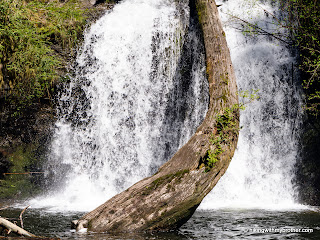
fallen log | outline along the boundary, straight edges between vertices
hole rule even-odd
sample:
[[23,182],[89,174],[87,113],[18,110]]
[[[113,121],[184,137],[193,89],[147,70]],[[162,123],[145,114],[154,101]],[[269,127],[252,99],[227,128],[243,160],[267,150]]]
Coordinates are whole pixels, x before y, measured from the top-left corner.
[[191,11],[198,15],[200,25],[202,29],[206,51],[206,68],[209,85],[210,101],[208,111],[203,122],[191,138],[168,162],[161,166],[157,173],[152,176],[142,180],[123,192],[115,196],[94,210],[88,213],[78,220],[72,221],[72,227],[78,230],[86,228],[91,231],[100,232],[117,232],[136,231],[169,230],[178,228],[190,218],[205,196],[211,191],[228,167],[236,147],[239,129],[239,110],[236,81],[226,41],[215,2],[210,0],[190,0]]
[[10,234],[10,232],[16,233],[17,234],[21,236],[27,237],[38,238],[37,236],[31,233],[30,233],[22,228],[7,220],[1,217],[0,218],[0,226],[1,226],[8,230],[8,233],[6,234]]

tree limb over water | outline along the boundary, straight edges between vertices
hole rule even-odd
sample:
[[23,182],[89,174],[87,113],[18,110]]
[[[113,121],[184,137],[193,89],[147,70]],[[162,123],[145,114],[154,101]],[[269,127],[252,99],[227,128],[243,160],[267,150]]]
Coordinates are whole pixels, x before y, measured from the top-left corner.
[[100,232],[115,232],[138,231],[169,230],[178,228],[190,218],[205,196],[211,191],[228,167],[236,147],[239,129],[239,113],[236,81],[226,41],[215,2],[210,0],[190,0],[191,13],[197,15],[202,29],[206,51],[206,70],[209,83],[210,102],[208,111],[205,119],[191,138],[168,162],[161,166],[157,173],[140,181],[121,193],[115,196],[97,208],[72,223],[74,228],[78,229],[87,228],[91,231]]

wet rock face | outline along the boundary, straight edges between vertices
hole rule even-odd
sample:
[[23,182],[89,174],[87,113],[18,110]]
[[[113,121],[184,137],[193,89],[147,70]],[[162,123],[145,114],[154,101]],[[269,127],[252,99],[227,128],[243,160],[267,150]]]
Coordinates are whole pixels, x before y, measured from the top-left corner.
[[[115,196],[91,212],[85,215],[81,219],[73,221],[73,228],[77,229],[86,228],[91,231],[100,232],[152,231],[176,229],[186,222],[192,215],[203,199],[217,183],[228,167],[235,150],[238,137],[239,111],[233,107],[238,104],[236,81],[226,41],[215,2],[206,0],[190,1],[191,14],[197,14],[203,31],[206,54],[207,77],[209,82],[210,102],[208,111],[204,121],[191,138],[168,162],[161,166],[156,174],[142,180],[123,192]],[[232,122],[233,129],[228,128],[228,132],[220,126],[223,118],[229,118],[228,123]],[[219,142],[215,139],[224,139]]]
[[313,116],[309,116],[309,118],[305,119],[301,141],[300,156],[295,167],[296,171],[296,181],[299,192],[298,198],[299,202],[310,205],[316,206],[320,206],[320,147],[320,120]]
[[32,143],[35,139],[39,137],[50,133],[50,129],[53,124],[54,120],[54,110],[52,106],[45,104],[34,104],[30,106],[23,112],[18,116],[14,116],[10,109],[5,106],[1,107],[0,132],[0,147],[5,148],[10,148],[23,143],[27,144]]
[[0,149],[0,179],[3,179],[4,175],[2,174],[8,172],[9,169],[11,165],[6,156],[6,152],[5,151]]
[[43,174],[29,175],[24,174],[18,175],[5,175],[2,173],[9,173],[42,172],[42,164],[45,158],[48,147],[51,141],[51,135],[54,123],[54,111],[52,107],[47,105],[38,104],[32,106],[24,113],[17,117],[16,116],[12,116],[10,110],[3,108],[1,112],[0,127],[0,177],[1,181],[0,188],[0,201],[7,199],[16,199],[28,197],[40,189],[38,188],[43,185]]

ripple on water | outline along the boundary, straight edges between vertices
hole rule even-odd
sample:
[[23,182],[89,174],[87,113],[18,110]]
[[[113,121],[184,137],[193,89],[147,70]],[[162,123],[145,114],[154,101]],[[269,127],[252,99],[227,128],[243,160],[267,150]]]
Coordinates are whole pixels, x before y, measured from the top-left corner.
[[[37,235],[57,237],[64,239],[77,239],[81,240],[96,239],[109,239],[128,240],[126,239],[148,240],[155,239],[160,240],[199,239],[203,240],[208,239],[303,239],[320,239],[320,212],[318,208],[313,208],[308,210],[286,211],[274,211],[258,209],[222,209],[209,211],[205,210],[197,211],[191,219],[177,231],[156,233],[145,233],[135,234],[131,233],[114,235],[103,233],[76,233],[70,229],[70,221],[77,219],[85,213],[81,212],[46,212],[45,209],[29,209],[23,215],[25,229]],[[254,230],[271,229],[313,229],[313,233],[298,233],[254,232]],[[2,217],[13,218],[18,218],[22,209],[7,209],[0,212]]]

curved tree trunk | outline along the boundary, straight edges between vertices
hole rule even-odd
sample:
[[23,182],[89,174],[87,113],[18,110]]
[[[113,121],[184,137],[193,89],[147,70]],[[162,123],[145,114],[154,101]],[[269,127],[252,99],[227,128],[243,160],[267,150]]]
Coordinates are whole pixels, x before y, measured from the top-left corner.
[[91,231],[99,232],[106,231],[111,232],[157,230],[166,230],[178,228],[190,218],[205,196],[211,191],[228,167],[235,150],[238,136],[239,116],[237,89],[234,73],[229,52],[215,2],[211,0],[190,0],[191,8],[197,12],[203,33],[206,51],[206,57],[207,75],[209,83],[210,101],[209,108],[205,119],[194,135],[168,162],[161,166],[157,173],[140,181],[121,193],[115,196],[91,212],[85,215],[79,220],[73,221],[73,227],[79,230],[85,226]]

